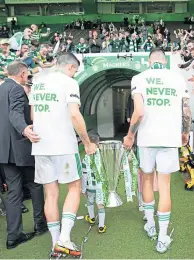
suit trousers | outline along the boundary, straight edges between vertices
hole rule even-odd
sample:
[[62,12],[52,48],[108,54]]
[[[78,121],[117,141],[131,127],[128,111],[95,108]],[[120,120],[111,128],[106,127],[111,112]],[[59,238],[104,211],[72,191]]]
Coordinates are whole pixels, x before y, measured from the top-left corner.
[[32,200],[34,220],[35,225],[39,225],[46,222],[44,211],[44,199],[43,186],[34,182],[34,175],[35,167],[19,167],[14,164],[4,164],[3,167],[5,173],[6,181],[8,189],[6,201],[6,206],[7,228],[7,240],[15,240],[20,237],[23,230],[22,221],[22,212],[23,190],[23,175],[27,181],[28,187],[30,190]]
[[5,177],[3,169],[1,163],[0,166],[0,191],[3,192],[4,190],[3,184],[5,183]]

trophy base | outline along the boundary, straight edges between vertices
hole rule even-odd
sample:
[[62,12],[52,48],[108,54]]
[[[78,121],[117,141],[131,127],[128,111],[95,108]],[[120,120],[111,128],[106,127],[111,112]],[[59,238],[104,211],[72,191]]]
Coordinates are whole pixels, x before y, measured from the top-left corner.
[[109,208],[121,206],[123,203],[121,199],[118,194],[114,191],[112,192],[110,192],[108,196],[108,201],[106,207],[111,207]]

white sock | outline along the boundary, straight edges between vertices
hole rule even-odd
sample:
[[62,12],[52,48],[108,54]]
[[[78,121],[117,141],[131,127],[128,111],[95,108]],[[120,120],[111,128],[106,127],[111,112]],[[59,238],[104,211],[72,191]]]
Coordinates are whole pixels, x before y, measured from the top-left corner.
[[99,224],[99,228],[102,227],[104,227],[105,223],[105,209],[103,208],[99,209],[98,208],[98,212]]
[[58,222],[47,222],[47,225],[51,235],[52,239],[52,243],[53,249],[59,239],[60,233],[60,221],[56,221]]
[[171,212],[158,212],[159,226],[159,240],[160,238],[161,237],[167,235],[168,228],[170,219]]
[[95,193],[89,192],[87,192],[87,199],[88,197],[87,202],[87,206],[88,212],[90,219],[91,219],[95,218],[94,207]]
[[142,206],[143,206],[143,201],[142,192],[139,192],[138,195],[139,207]]
[[95,218],[94,209],[94,204],[90,204],[90,205],[87,204],[88,213],[90,218],[91,219]]
[[59,239],[62,244],[65,244],[66,241],[70,241],[70,234],[75,222],[76,215],[73,213],[67,212],[63,212],[62,215],[62,225],[60,237]]
[[154,215],[154,209],[155,201],[153,201],[149,203],[144,203],[144,213],[147,220],[147,222],[148,228],[152,228],[150,227],[155,226]]

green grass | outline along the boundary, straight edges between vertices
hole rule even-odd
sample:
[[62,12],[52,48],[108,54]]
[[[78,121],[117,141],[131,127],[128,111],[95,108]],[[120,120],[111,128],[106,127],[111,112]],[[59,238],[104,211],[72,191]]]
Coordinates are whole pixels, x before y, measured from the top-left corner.
[[[110,208],[106,210],[107,214],[106,215],[107,233],[100,235],[97,232],[97,226],[94,226],[88,236],[88,240],[85,244],[83,252],[83,258],[88,259],[163,259],[168,259],[169,253],[162,255],[158,254],[155,250],[155,241],[150,241],[146,236],[143,230],[144,221],[142,219],[142,213],[138,212],[137,199],[132,203],[126,203],[124,192],[123,180],[121,180],[119,185],[118,192],[125,202],[122,207],[114,208]],[[193,236],[194,214],[194,192],[185,192],[183,188],[184,184],[183,179],[180,173],[174,173],[172,179],[172,204],[173,202],[172,215],[170,229],[175,228],[173,236],[174,240],[171,247],[170,254],[170,259],[192,259],[193,255],[194,241]],[[41,237],[37,237],[25,244],[19,246],[15,249],[9,251],[5,249],[6,233],[6,225],[5,218],[0,217],[0,259],[48,259],[48,253],[51,247],[51,240],[49,232]],[[88,229],[88,224],[83,220],[77,220],[72,233],[72,240],[79,245]],[[33,230],[32,209],[30,200],[24,203],[31,211],[23,216],[24,230],[28,232]],[[85,199],[83,196],[78,214],[79,217],[86,214]],[[66,187],[61,185],[60,208],[62,208],[63,201],[66,194]]]

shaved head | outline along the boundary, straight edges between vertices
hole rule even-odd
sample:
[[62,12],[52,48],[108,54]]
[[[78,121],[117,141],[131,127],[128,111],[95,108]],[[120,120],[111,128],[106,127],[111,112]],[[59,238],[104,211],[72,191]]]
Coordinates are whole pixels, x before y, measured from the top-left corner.
[[160,63],[164,65],[166,65],[167,61],[165,56],[165,52],[163,50],[159,49],[154,49],[150,52],[149,59],[149,63],[151,67],[152,65],[152,64],[156,63]]

